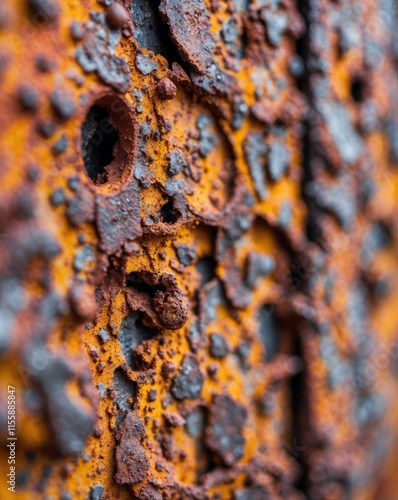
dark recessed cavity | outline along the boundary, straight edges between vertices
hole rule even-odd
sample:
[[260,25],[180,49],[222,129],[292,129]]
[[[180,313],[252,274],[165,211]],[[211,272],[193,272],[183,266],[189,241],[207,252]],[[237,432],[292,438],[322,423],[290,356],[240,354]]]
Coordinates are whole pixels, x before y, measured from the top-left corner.
[[132,288],[139,292],[144,293],[148,295],[152,298],[154,297],[157,290],[165,292],[166,291],[165,287],[159,284],[155,286],[148,283],[136,272],[133,272],[128,275],[126,279],[126,286]]
[[162,206],[160,210],[160,214],[162,218],[164,223],[168,224],[172,224],[178,221],[179,215],[177,211],[174,208],[172,200],[170,200]]
[[352,82],[351,83],[351,95],[354,101],[357,102],[362,102],[364,99],[364,88],[363,81],[359,78],[354,78]]
[[99,99],[91,107],[82,126],[81,137],[81,148],[85,169],[89,177],[96,185],[111,184],[117,183],[125,179],[128,175],[127,167],[133,162],[131,157],[135,148],[135,123],[128,106],[123,100],[115,96],[109,95]]
[[90,178],[97,184],[102,184],[108,181],[109,171],[107,168],[114,160],[114,150],[116,145],[119,141],[119,133],[111,122],[109,110],[99,105],[93,105],[89,111],[82,128],[82,151],[85,168]]

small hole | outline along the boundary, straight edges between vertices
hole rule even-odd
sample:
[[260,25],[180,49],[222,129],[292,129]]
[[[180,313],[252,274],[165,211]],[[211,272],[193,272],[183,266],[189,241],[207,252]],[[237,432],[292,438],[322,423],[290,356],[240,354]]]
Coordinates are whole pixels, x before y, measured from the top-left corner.
[[364,98],[364,94],[363,83],[360,78],[356,78],[352,81],[351,86],[351,95],[354,101],[357,102],[362,102]]
[[169,224],[171,224],[176,223],[179,217],[178,214],[174,208],[171,200],[165,204],[161,207],[160,212],[162,218],[164,223]]
[[119,140],[119,133],[110,121],[110,114],[105,108],[98,105],[92,106],[82,127],[82,151],[85,168],[90,178],[97,184],[105,184],[109,179],[109,166],[114,160],[114,149]]

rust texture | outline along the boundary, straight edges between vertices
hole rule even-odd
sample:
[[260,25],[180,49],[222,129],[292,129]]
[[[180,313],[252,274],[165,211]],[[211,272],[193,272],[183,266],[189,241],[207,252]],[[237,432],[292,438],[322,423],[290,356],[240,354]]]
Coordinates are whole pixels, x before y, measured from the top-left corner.
[[[1,498],[60,500],[283,499],[396,499],[393,471],[397,439],[398,277],[398,77],[397,2],[388,0],[3,0],[0,4],[0,374]],[[7,385],[16,387],[17,438],[16,494],[7,489]]]

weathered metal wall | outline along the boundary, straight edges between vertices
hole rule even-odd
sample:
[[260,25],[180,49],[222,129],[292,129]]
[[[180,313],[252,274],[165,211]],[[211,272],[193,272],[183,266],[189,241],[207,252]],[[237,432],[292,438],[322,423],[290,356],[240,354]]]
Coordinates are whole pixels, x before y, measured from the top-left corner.
[[[388,499],[379,487],[393,453],[397,435],[397,223],[398,103],[396,7],[395,0],[132,0],[119,3],[108,0],[3,0],[0,4],[0,347],[1,498],[38,499],[288,499]],[[7,427],[7,386],[15,387],[17,428]],[[16,494],[6,476],[12,438],[16,440]]]

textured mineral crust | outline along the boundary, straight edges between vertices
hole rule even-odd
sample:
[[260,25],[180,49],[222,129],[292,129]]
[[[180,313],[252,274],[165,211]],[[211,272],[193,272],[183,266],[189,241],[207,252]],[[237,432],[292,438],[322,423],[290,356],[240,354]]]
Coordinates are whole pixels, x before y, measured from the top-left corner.
[[398,318],[398,61],[397,2],[388,0],[0,0],[0,402],[1,470],[7,471],[7,386],[15,386],[17,451],[16,494],[7,489],[4,471],[0,484],[0,499],[41,500],[302,500],[385,499],[397,497],[394,470],[397,458]]

